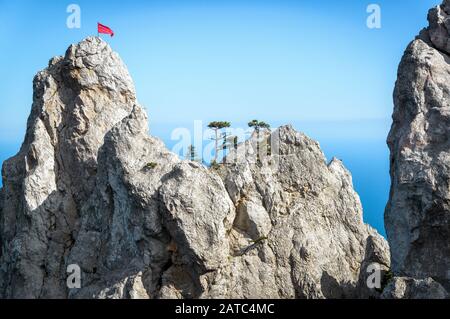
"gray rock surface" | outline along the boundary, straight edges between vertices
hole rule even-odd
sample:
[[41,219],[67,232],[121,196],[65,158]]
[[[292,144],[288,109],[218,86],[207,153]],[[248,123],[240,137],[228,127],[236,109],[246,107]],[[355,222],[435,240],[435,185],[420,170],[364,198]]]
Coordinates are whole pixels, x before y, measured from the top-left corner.
[[450,0],[444,0],[442,5],[436,7],[430,10],[428,16],[429,26],[425,32],[430,40],[430,44],[436,49],[448,54],[450,53],[450,36],[449,32],[450,28],[450,22],[449,18],[450,12]]
[[18,154],[4,163],[2,172],[4,189],[4,196],[1,221],[2,252],[0,262],[0,290],[5,297],[46,298],[65,296],[65,288],[61,283],[60,277],[65,276],[64,259],[75,242],[80,209],[94,188],[97,168],[97,153],[107,132],[133,109],[136,101],[133,83],[124,64],[105,42],[97,38],[89,38],[82,42],[69,48],[64,57],[56,57],[50,60],[48,68],[38,73],[33,82],[33,103],[24,142]]
[[[2,247],[0,259],[0,296],[6,298],[350,298],[378,297],[380,293],[366,286],[367,267],[375,261],[385,273],[389,267],[389,250],[384,239],[362,221],[361,202],[353,189],[351,175],[337,158],[327,163],[318,143],[286,125],[273,132],[261,132],[242,144],[227,157],[227,164],[210,169],[198,163],[183,161],[168,151],[161,141],[148,135],[147,116],[137,101],[130,76],[120,59],[105,42],[97,38],[89,38],[70,47],[65,56],[52,59],[48,68],[38,74],[34,81],[34,99],[25,139],[19,153],[3,165],[3,188],[0,192],[0,239]],[[67,288],[67,266],[76,264],[81,269],[81,288]]]
[[420,280],[430,277],[448,289],[450,288],[450,192],[449,188],[450,172],[450,62],[448,42],[450,38],[447,27],[449,23],[450,1],[445,0],[442,5],[430,11],[429,16],[430,27],[422,31],[419,37],[410,44],[405,53],[398,70],[398,77],[394,94],[394,103],[393,124],[387,141],[391,151],[391,177],[392,181],[390,197],[385,214],[385,223],[392,256],[392,265],[395,276],[410,277]]
[[381,297],[383,299],[445,299],[449,297],[445,289],[438,283],[431,278],[421,279],[417,279],[406,277],[395,277],[387,286],[384,290]]
[[83,284],[81,289],[71,289],[68,297],[79,298],[131,298],[135,296],[142,298],[151,298],[156,296],[161,275],[170,260],[169,246],[172,239],[163,226],[160,212],[159,189],[163,181],[179,161],[175,155],[168,152],[162,142],[148,135],[147,118],[143,109],[136,105],[130,114],[119,123],[106,135],[104,144],[99,151],[99,167],[96,180],[96,187],[92,195],[81,211],[81,226],[74,246],[69,254],[67,264],[79,264],[83,273]]
[[[245,247],[263,236],[268,238],[253,250],[239,257],[234,256],[232,265],[243,279],[239,279],[231,297],[256,297],[246,290],[244,278],[255,280],[254,286],[267,289],[273,287],[272,297],[289,298],[348,298],[367,297],[371,293],[366,288],[365,273],[368,265],[373,262],[389,266],[389,250],[385,241],[372,229],[363,223],[361,203],[353,188],[351,176],[340,161],[334,158],[328,165],[318,143],[297,132],[290,126],[283,126],[271,134],[266,132],[262,140],[270,139],[272,155],[268,156],[266,151],[257,150],[258,139],[255,135],[227,157],[228,165],[222,167],[219,172],[223,179],[228,192],[236,207],[237,213],[231,236],[235,246]],[[264,276],[253,275],[255,264],[257,269],[264,269]],[[370,250],[376,250],[379,254],[377,260]]]

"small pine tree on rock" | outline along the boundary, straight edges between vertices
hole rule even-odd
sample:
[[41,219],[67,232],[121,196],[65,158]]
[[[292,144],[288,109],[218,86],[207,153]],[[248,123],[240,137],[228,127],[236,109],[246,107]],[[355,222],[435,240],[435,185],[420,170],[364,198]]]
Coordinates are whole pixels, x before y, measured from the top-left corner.
[[210,128],[214,130],[215,132],[215,139],[214,137],[215,145],[215,151],[214,162],[218,163],[217,162],[217,160],[219,148],[219,141],[221,138],[219,135],[219,131],[224,128],[227,128],[231,126],[231,124],[230,122],[222,121],[215,121],[210,123],[209,122],[208,128]]

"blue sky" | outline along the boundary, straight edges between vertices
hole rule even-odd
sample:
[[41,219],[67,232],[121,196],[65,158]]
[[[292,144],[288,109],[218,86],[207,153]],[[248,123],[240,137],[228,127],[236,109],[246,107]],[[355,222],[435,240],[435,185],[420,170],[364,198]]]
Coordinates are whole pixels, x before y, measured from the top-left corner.
[[[0,67],[2,74],[0,89],[0,160],[15,153],[22,140],[32,99],[32,80],[35,73],[46,66],[51,56],[64,54],[67,47],[89,35],[95,35],[97,20],[115,30],[115,38],[104,37],[125,61],[135,82],[139,101],[148,109],[151,131],[167,142],[174,127],[192,125],[193,120],[228,120],[239,126],[254,118],[265,120],[274,126],[289,123],[320,141],[328,156],[337,155],[348,161],[366,210],[374,210],[372,201],[377,203],[373,224],[381,225],[382,211],[388,191],[387,152],[384,141],[389,129],[392,107],[392,94],[398,64],[406,46],[426,24],[427,9],[438,4],[440,0],[363,0],[233,1],[91,1],[42,1],[0,0]],[[366,27],[367,7],[371,2],[381,6],[382,29],[370,29]],[[66,28],[67,6],[73,2],[81,7],[81,29]],[[377,168],[370,179],[363,168],[374,154],[377,149]],[[371,197],[370,192],[382,194],[376,201]]]
[[[407,0],[363,1],[359,0],[247,1],[107,1],[42,1],[0,0],[0,67],[3,77],[0,93],[0,140],[22,138],[26,119],[31,104],[31,80],[36,72],[45,67],[50,57],[64,53],[68,45],[96,33],[96,22],[100,21],[114,29],[116,36],[107,40],[126,62],[135,81],[139,100],[148,108],[152,123],[189,123],[196,119],[206,120],[221,118],[236,122],[245,122],[253,117],[270,121],[349,120],[389,118],[392,108],[392,91],[398,63],[407,44],[426,23],[426,12],[439,0]],[[378,3],[382,10],[382,27],[379,31],[366,28],[366,6],[373,2]],[[81,29],[68,29],[66,8],[71,2],[81,6]]]

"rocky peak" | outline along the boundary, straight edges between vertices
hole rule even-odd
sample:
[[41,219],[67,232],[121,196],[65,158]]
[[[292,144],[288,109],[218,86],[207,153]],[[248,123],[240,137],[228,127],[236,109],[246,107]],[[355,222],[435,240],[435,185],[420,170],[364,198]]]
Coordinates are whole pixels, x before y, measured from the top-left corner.
[[425,31],[428,35],[433,47],[445,53],[450,53],[450,36],[449,32],[450,28],[450,22],[449,18],[450,12],[450,1],[444,0],[442,4],[430,10],[428,16],[429,26]]
[[[31,114],[28,120],[25,140],[18,154],[3,164],[3,179],[5,200],[2,211],[1,225],[3,252],[2,269],[5,273],[0,286],[6,296],[41,297],[61,296],[64,289],[61,284],[50,278],[63,274],[64,256],[72,244],[77,231],[79,212],[82,205],[93,191],[97,169],[97,154],[107,132],[131,112],[137,102],[131,77],[118,55],[100,38],[90,37],[68,49],[65,56],[51,59],[47,68],[36,75],[33,82],[33,102]],[[36,278],[27,281],[23,278]]]
[[[351,176],[341,161],[334,159],[328,164],[318,143],[287,125],[272,132],[262,130],[229,154],[225,164],[212,168],[188,161],[183,161],[167,150],[162,142],[148,134],[146,114],[137,102],[131,78],[117,54],[102,39],[91,37],[69,48],[64,57],[53,58],[46,69],[38,73],[34,81],[34,98],[25,140],[18,154],[3,164],[3,188],[0,193],[0,237],[2,249],[0,260],[0,296],[12,298],[269,298],[346,298],[379,296],[379,292],[366,286],[367,266],[376,261],[385,273],[389,266],[388,248],[384,239],[362,222],[362,207],[358,196],[353,189]],[[78,265],[81,271],[81,288],[68,288],[66,283],[68,265]]]
[[[393,283],[399,287],[391,287],[391,291],[404,292],[404,297],[413,296],[414,288],[405,289],[409,286],[420,287],[421,291],[428,285],[431,291],[442,291],[434,288],[440,284],[450,289],[450,193],[449,189],[450,167],[450,152],[448,138],[450,134],[450,115],[449,111],[450,91],[450,68],[449,23],[450,1],[446,0],[443,4],[431,10],[428,16],[430,26],[423,30],[418,38],[409,45],[399,66],[398,77],[394,94],[394,103],[393,124],[387,140],[391,151],[391,177],[392,181],[390,197],[385,214],[385,223],[391,250],[393,271],[399,278]],[[403,295],[397,293],[393,294],[398,297]],[[424,294],[418,292],[419,297]],[[442,297],[442,293],[435,296]]]
[[66,52],[64,59],[64,65],[67,66],[68,75],[73,79],[77,86],[86,89],[99,89],[107,92],[122,100],[130,99],[136,101],[134,85],[126,67],[120,58],[118,54],[114,52],[108,44],[99,37],[89,37],[75,45],[71,45]]

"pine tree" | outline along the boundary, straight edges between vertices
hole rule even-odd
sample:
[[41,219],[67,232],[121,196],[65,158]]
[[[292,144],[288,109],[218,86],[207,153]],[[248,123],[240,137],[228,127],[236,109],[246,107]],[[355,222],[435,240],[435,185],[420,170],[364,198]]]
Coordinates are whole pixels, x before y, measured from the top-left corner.
[[219,145],[218,144],[221,137],[219,137],[219,131],[224,128],[227,128],[231,126],[231,124],[230,122],[222,121],[215,121],[210,123],[209,122],[208,128],[210,128],[214,130],[215,132],[215,139],[214,137],[215,145],[215,150],[214,163],[217,163],[218,153],[219,149]]
[[257,135],[257,160],[259,163],[260,159],[260,130],[263,129],[270,130],[270,125],[263,121],[253,120],[249,122],[248,125],[251,128],[253,128]]
[[191,145],[188,147],[188,151],[185,157],[190,160],[192,161],[201,162],[201,161],[198,156],[197,153],[195,146]]
[[252,128],[253,128],[258,134],[261,129],[270,129],[270,125],[263,121],[253,120],[252,121],[248,123],[248,126]]

